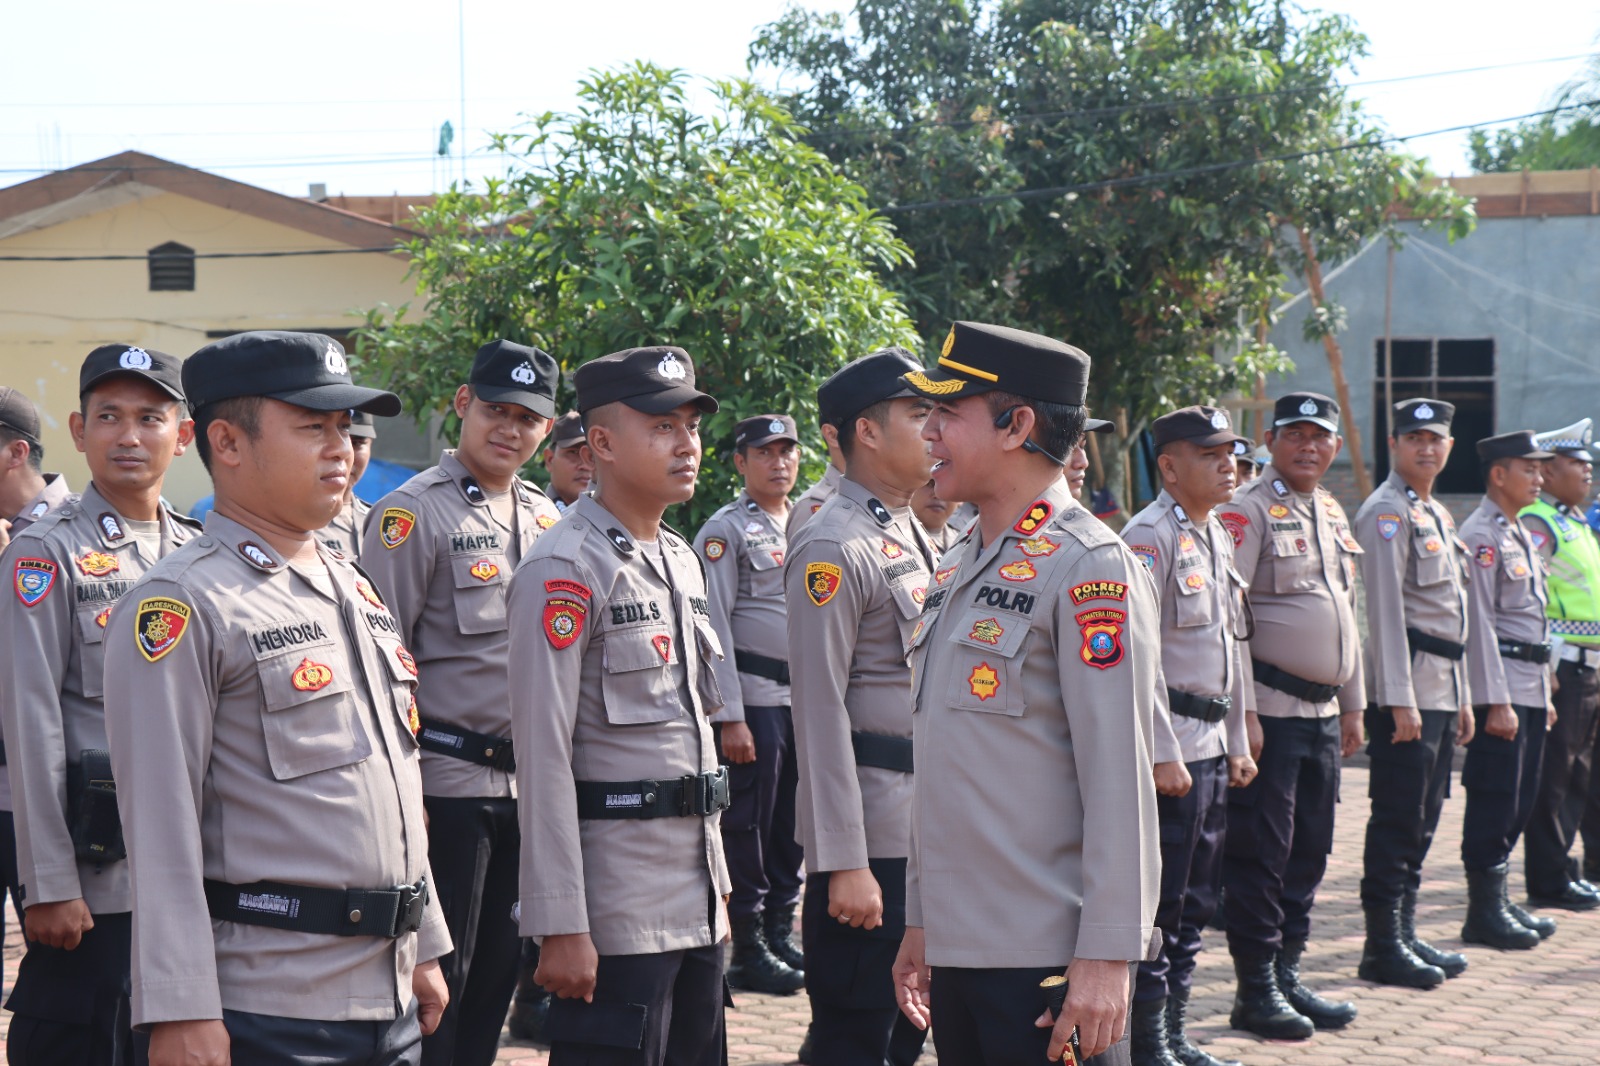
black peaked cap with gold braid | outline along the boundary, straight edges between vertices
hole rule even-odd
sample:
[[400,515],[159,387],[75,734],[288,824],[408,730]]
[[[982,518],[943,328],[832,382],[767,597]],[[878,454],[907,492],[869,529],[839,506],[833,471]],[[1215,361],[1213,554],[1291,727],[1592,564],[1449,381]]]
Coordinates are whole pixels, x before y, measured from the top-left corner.
[[1045,336],[1003,326],[958,321],[953,323],[935,367],[906,374],[903,381],[921,395],[935,399],[962,397],[989,391],[1000,391],[1043,402],[1077,406],[1084,405],[1091,358],[1080,349]]

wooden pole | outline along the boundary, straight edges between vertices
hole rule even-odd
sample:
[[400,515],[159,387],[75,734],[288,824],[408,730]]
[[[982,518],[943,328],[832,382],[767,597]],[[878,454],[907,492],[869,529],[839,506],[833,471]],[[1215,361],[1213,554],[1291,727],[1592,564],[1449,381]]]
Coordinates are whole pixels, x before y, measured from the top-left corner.
[[[1331,331],[1324,334],[1322,338],[1338,400],[1345,413],[1345,435],[1349,440],[1353,470],[1358,493],[1363,500],[1371,493],[1372,487],[1368,470],[1365,463],[1357,414],[1352,409],[1348,384],[1344,373],[1342,351]],[[1325,302],[1321,271],[1309,233],[1302,227],[1297,227],[1300,244],[1306,260],[1306,279],[1314,310],[1322,308]]]

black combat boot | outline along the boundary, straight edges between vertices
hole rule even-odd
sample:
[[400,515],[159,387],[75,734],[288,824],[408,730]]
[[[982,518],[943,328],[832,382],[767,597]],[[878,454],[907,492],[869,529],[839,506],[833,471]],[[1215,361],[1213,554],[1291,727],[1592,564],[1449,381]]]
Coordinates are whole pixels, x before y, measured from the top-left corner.
[[1434,988],[1446,979],[1443,970],[1424,962],[1413,953],[1401,937],[1399,903],[1363,904],[1366,921],[1366,940],[1358,970],[1358,977],[1375,983],[1422,989]]
[[767,945],[762,929],[759,914],[732,918],[732,957],[726,974],[729,985],[734,988],[763,993],[787,995],[798,991],[804,986],[804,977],[771,953]]
[[1418,896],[1414,890],[1409,890],[1402,896],[1400,915],[1402,937],[1407,945],[1418,958],[1444,972],[1447,978],[1454,978],[1464,972],[1468,965],[1468,958],[1462,953],[1445,951],[1418,937],[1415,930],[1415,910]]
[[1308,1039],[1316,1032],[1312,1020],[1299,1013],[1285,1000],[1276,978],[1273,955],[1265,955],[1255,958],[1233,958],[1237,981],[1236,997],[1230,1016],[1230,1026],[1270,1039]]
[[1518,921],[1507,905],[1506,892],[1507,864],[1501,864],[1487,870],[1466,872],[1469,897],[1467,916],[1461,933],[1463,941],[1483,944],[1503,950],[1526,950],[1538,945],[1541,939],[1538,932]]
[[1166,1024],[1166,1003],[1164,998],[1144,1001],[1135,1000],[1132,1005],[1130,1024],[1130,1050],[1132,1066],[1182,1066],[1169,1049]]
[[1505,901],[1506,908],[1513,917],[1521,924],[1537,933],[1541,939],[1548,939],[1556,933],[1558,927],[1556,922],[1552,919],[1532,914],[1508,898]]
[[1233,1060],[1220,1060],[1190,1042],[1186,1033],[1187,1011],[1190,993],[1188,989],[1170,990],[1166,1002],[1166,1018],[1168,1046],[1174,1058],[1185,1066],[1244,1066],[1240,1062]]
[[1299,964],[1306,945],[1305,941],[1285,938],[1282,949],[1275,959],[1275,974],[1284,997],[1291,1007],[1312,1021],[1316,1028],[1327,1030],[1343,1028],[1356,1018],[1357,1010],[1355,1003],[1331,1000],[1318,996],[1299,982]]
[[795,905],[784,907],[766,907],[762,913],[763,931],[769,950],[792,969],[803,974],[804,970],[803,954],[799,945],[793,940]]
[[530,940],[526,940],[519,964],[518,982],[508,1021],[510,1032],[513,1038],[524,1042],[545,1043],[544,1028],[549,1009],[550,994],[533,980],[539,962],[539,947]]

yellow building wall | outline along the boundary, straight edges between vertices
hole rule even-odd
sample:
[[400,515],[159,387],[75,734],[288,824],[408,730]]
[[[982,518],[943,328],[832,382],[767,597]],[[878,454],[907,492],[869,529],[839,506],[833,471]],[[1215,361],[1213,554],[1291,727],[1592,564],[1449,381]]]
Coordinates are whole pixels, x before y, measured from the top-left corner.
[[[147,196],[0,240],[0,255],[65,255],[132,254],[142,258],[114,262],[0,263],[0,384],[18,387],[41,407],[46,470],[65,472],[74,491],[88,483],[88,470],[69,435],[67,415],[78,407],[77,379],[84,355],[103,343],[129,343],[184,357],[208,342],[207,331],[265,329],[340,330],[360,324],[357,310],[385,303],[397,306],[414,298],[404,257],[377,253],[269,259],[197,259],[193,292],[150,292],[145,252],[173,240],[203,253],[347,247],[327,238],[145,186]],[[191,449],[169,472],[165,496],[183,510],[211,491],[210,480]]]

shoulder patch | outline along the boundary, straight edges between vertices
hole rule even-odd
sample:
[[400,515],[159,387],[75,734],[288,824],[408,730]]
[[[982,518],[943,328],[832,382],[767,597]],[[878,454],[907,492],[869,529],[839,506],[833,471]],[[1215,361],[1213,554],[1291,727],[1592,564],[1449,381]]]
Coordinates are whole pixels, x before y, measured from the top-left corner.
[[1492,568],[1496,561],[1496,550],[1492,545],[1482,544],[1476,550],[1475,556],[1479,566],[1485,568]]
[[416,526],[416,515],[408,510],[396,507],[385,508],[380,520],[380,538],[385,548],[392,550],[403,544]]
[[[543,627],[548,640],[555,649],[562,650],[573,644],[581,634],[585,624],[588,607],[581,599],[566,595],[552,595],[547,600],[543,613]],[[567,584],[547,581],[547,588],[552,584]]]
[[1120,638],[1126,616],[1125,611],[1108,608],[1092,608],[1075,615],[1084,639],[1079,653],[1083,663],[1099,669],[1109,669],[1123,661],[1124,651]]
[[1129,549],[1148,570],[1153,570],[1159,555],[1158,549],[1154,546],[1146,545],[1130,545]]
[[1089,600],[1096,599],[1126,600],[1128,586],[1120,581],[1098,580],[1078,584],[1068,591],[1075,607]]
[[135,616],[136,641],[142,655],[152,663],[159,661],[177,646],[186,631],[191,615],[191,608],[180,600],[158,597],[140,600]]
[[1381,538],[1386,541],[1392,540],[1397,534],[1400,528],[1401,522],[1400,516],[1395,514],[1379,514],[1376,518],[1376,528]]
[[43,601],[52,591],[58,575],[57,564],[48,560],[33,558],[18,558],[14,568],[14,589],[21,603],[27,607],[32,607]]
[[1053,512],[1053,505],[1042,499],[1034,502],[1012,528],[1025,536],[1031,536],[1048,521]]
[[1223,511],[1218,513],[1218,517],[1229,534],[1236,548],[1241,547],[1243,543],[1246,528],[1249,524],[1249,518],[1239,511]]
[[808,596],[815,606],[821,607],[831,600],[838,590],[842,577],[842,568],[834,564],[818,562],[807,564],[805,572],[805,583]]
[[876,521],[886,526],[892,522],[892,516],[888,509],[876,497],[867,499],[867,509]]
[[708,561],[715,562],[724,557],[728,545],[724,539],[715,537],[706,538],[703,547],[703,554]]

